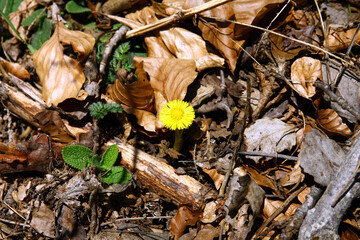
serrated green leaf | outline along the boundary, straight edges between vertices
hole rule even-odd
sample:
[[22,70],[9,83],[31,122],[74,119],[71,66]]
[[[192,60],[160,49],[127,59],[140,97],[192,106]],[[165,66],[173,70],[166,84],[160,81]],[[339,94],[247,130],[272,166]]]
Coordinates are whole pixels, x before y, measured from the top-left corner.
[[65,8],[69,13],[78,14],[78,13],[82,13],[91,12],[90,8],[84,7],[80,5],[74,1],[70,1],[66,4]]
[[130,172],[129,173],[125,167],[122,167],[118,166],[120,167],[115,167],[113,168],[107,173],[102,177],[102,181],[108,184],[113,184],[115,183],[124,184],[128,182],[132,179],[132,176]]
[[69,145],[62,148],[62,156],[65,162],[71,166],[75,168],[80,170],[84,169],[84,165],[86,167],[90,166],[92,161],[91,161],[93,153],[89,148],[79,145]]
[[[45,8],[40,8],[35,11],[29,16],[24,20],[22,21],[22,25],[25,26],[30,26],[37,17],[41,14],[44,9]],[[39,17],[37,21],[39,21],[42,16],[46,16],[46,12],[44,11],[41,17],[40,17]],[[36,24],[35,22],[34,24]]]
[[92,164],[98,168],[100,168],[100,164],[101,160],[99,156],[100,155],[95,154],[92,158]]
[[51,22],[50,20],[46,18],[42,18],[42,19],[39,23],[39,25],[36,31],[32,36],[31,46],[36,49],[40,49],[43,44],[44,43],[48,40],[50,39],[51,35],[52,27]]
[[102,169],[108,170],[112,168],[116,161],[118,156],[118,149],[116,144],[112,145],[103,153],[102,159],[100,165]]
[[108,106],[108,111],[114,113],[122,113],[122,108],[120,104],[114,103],[109,103],[105,105]]

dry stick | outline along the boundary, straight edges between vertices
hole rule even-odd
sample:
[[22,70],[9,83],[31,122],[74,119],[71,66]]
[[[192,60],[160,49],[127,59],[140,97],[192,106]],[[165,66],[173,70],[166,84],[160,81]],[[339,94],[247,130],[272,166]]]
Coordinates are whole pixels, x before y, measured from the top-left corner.
[[13,221],[1,218],[0,217],[0,221],[3,222],[11,224],[18,225],[23,227],[27,227],[29,228],[32,227],[28,224],[25,224],[18,222]]
[[343,197],[350,189],[355,180],[355,176],[359,173],[360,173],[360,168],[359,170],[360,164],[360,159],[359,157],[358,162],[355,171],[354,171],[346,185],[345,185],[337,196],[334,200],[331,205],[331,207],[333,207],[337,204],[341,197]]
[[102,55],[102,58],[99,69],[100,73],[100,75],[104,75],[107,62],[108,59],[111,53],[113,48],[116,46],[119,41],[123,39],[125,35],[129,30],[130,28],[124,25],[123,25],[116,31],[114,35],[111,39],[109,43],[107,45]]
[[[321,24],[322,29],[324,38],[325,40],[325,49],[328,50],[328,32],[325,28],[325,26],[317,0],[314,0],[319,16],[319,17]],[[326,64],[327,78],[323,81],[328,85],[331,78],[329,63],[328,64],[329,59],[329,56],[326,52],[325,54]]]
[[252,239],[255,239],[259,237],[261,233],[269,223],[275,219],[290,203],[295,197],[307,187],[308,186],[304,185],[303,186],[294,192],[282,203],[280,207],[276,209],[276,210],[262,225],[255,233]]
[[131,30],[126,33],[126,38],[128,38],[144,34],[145,33],[152,31],[165,26],[169,24],[194,15],[226,3],[230,1],[231,0],[213,0],[206,3],[186,10],[182,10],[168,17],[162,19],[154,23],[150,24]]
[[118,219],[108,222],[103,223],[100,225],[101,227],[106,226],[110,224],[119,222],[124,221],[131,221],[146,220],[163,219],[171,219],[175,216],[160,216],[156,217],[140,217],[126,218],[122,218]]

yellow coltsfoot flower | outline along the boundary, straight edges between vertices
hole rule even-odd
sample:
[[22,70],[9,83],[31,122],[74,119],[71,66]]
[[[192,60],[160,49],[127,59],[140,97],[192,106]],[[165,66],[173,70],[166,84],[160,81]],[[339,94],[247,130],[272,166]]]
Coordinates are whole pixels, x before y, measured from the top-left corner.
[[189,105],[189,103],[179,100],[174,100],[169,102],[163,106],[160,112],[160,120],[164,125],[167,128],[171,130],[181,130],[189,127],[192,123],[195,118],[195,112],[192,106]]

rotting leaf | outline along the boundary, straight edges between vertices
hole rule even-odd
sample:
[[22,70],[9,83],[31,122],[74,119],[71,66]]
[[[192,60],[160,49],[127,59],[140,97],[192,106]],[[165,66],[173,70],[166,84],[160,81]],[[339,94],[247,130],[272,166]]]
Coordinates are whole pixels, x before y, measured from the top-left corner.
[[313,129],[307,133],[303,142],[299,155],[300,164],[306,174],[307,173],[314,177],[315,182],[323,186],[327,186],[334,176],[337,171],[339,167],[345,159],[345,154],[341,147],[333,140],[329,139],[326,135],[322,134],[319,130]]
[[[268,119],[266,118],[257,120],[254,124],[249,127],[245,129],[245,134],[246,140],[245,140],[247,151],[257,151],[270,154],[275,154],[281,152],[285,150],[290,150],[296,144],[296,140],[295,127],[287,124],[278,119]],[[253,159],[256,163],[263,157],[253,156],[248,156],[248,158]],[[269,157],[266,157],[266,161],[270,159]]]
[[[37,51],[33,54],[33,59],[36,70],[43,87],[42,91],[43,99],[49,107],[52,104],[56,105],[66,99],[77,96],[85,80],[85,76],[83,72],[83,66],[79,63],[86,59],[89,54],[93,51],[95,40],[91,35],[78,31],[68,30],[63,23],[58,22],[55,31],[50,39]],[[77,52],[79,61],[64,55],[62,43],[67,44],[71,44],[75,52]]]
[[291,80],[294,87],[299,95],[303,97],[308,99],[313,96],[314,96],[316,92],[315,81],[318,79],[323,80],[322,76],[321,63],[319,60],[308,57],[303,57],[298,59],[292,64],[291,69]]
[[[279,207],[280,207],[283,202],[279,200],[273,200],[266,198],[265,197],[264,204],[263,212],[266,218],[270,217]],[[281,213],[274,219],[277,221],[282,221],[287,219],[294,214],[296,209],[301,205],[299,204],[292,203],[290,205],[285,212],[286,213]]]
[[321,109],[317,110],[317,121],[320,127],[324,130],[330,135],[335,135],[339,134],[343,136],[348,137],[352,136],[352,132],[349,128],[342,120],[340,116],[332,109]]

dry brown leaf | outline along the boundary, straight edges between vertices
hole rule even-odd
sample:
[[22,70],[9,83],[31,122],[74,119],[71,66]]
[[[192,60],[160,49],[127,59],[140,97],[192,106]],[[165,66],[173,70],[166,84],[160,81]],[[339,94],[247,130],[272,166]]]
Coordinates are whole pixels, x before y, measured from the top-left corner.
[[318,110],[317,111],[317,121],[320,127],[330,135],[335,135],[339,134],[343,136],[348,137],[352,136],[353,133],[345,123],[343,123],[342,118],[332,109],[320,109]]
[[214,183],[216,189],[219,190],[219,188],[220,188],[225,176],[221,174],[218,173],[216,169],[208,169],[202,168],[205,173],[206,173],[210,176]]
[[34,211],[32,213],[32,218],[30,224],[38,233],[42,233],[43,235],[47,237],[54,238],[55,236],[54,232],[55,228],[55,218],[54,213],[47,205],[42,202],[41,203],[37,202],[36,202],[34,207]]
[[[266,198],[265,197],[264,204],[263,213],[266,218],[270,217],[281,205],[283,202],[279,200],[273,200]],[[299,204],[292,203],[287,209],[285,212],[286,213],[281,213],[274,219],[277,221],[282,221],[287,219],[294,214],[296,209],[301,205]]]
[[[202,33],[203,38],[211,43],[221,54],[226,60],[231,71],[234,72],[239,55],[241,52],[241,47],[250,35],[249,32],[253,29],[241,26],[233,23],[208,19],[209,22],[198,21],[198,26]],[[284,2],[284,0],[269,0],[255,1],[247,0],[245,1],[235,0],[212,9],[200,14],[201,16],[208,17],[214,17],[222,19],[228,19],[248,24],[258,24],[265,16],[268,12],[278,7],[280,3]],[[185,0],[183,6],[184,9],[188,9],[205,3],[205,0]]]
[[206,223],[210,223],[214,222],[217,218],[216,209],[217,211],[217,205],[215,201],[212,201],[206,204],[201,217],[201,222]]
[[121,83],[117,78],[114,84],[108,85],[107,92],[110,98],[114,100],[115,102],[123,104],[129,107],[135,108],[141,110],[145,110],[150,112],[153,110],[154,102],[154,92],[150,84],[150,82],[142,67],[140,62],[140,66],[137,65],[136,73],[138,77],[138,80],[131,84],[125,85]]
[[303,191],[299,193],[297,197],[299,201],[303,204],[306,200],[306,196],[311,192],[311,188],[310,187],[306,187]]
[[[21,25],[21,22],[31,15],[37,7],[38,5],[37,1],[33,0],[25,0],[23,1],[22,1],[18,8],[16,12],[14,12],[10,13],[8,18],[10,20],[21,37],[26,41],[27,37],[25,28]],[[9,31],[13,36],[19,40],[21,40],[16,33],[11,27],[9,27]]]
[[322,76],[321,63],[319,60],[308,57],[303,57],[298,59],[292,64],[291,69],[291,80],[294,87],[299,95],[303,97],[308,99],[313,96],[314,96],[316,92],[315,81],[318,79],[323,80]]
[[181,206],[175,216],[171,219],[170,223],[171,233],[172,237],[176,240],[183,235],[184,232],[187,226],[192,226],[199,220],[200,216],[200,212],[193,212],[189,210],[186,206]]
[[205,224],[207,225],[203,226],[197,234],[194,240],[212,240],[218,237],[219,237],[220,231],[220,226],[216,227],[215,227],[210,224]]
[[[335,31],[332,29],[330,30],[328,38],[328,49],[331,51],[340,51],[345,49],[349,47],[351,41],[355,33],[356,29],[357,28],[353,28],[346,31]],[[355,40],[355,44],[358,44],[360,41],[360,32],[356,35]],[[324,44],[325,46],[325,41]]]
[[21,65],[17,63],[13,62],[5,61],[1,61],[1,65],[2,65],[6,72],[10,73],[15,76],[21,79],[30,79],[30,73]]
[[300,165],[295,165],[295,167],[287,174],[279,180],[279,184],[284,187],[292,185],[297,184],[303,181],[305,177],[301,170]]
[[135,115],[135,116],[137,119],[137,123],[141,126],[147,131],[151,132],[155,132],[156,130],[156,123],[157,119],[155,115],[152,113],[148,111],[144,110],[139,110],[134,108],[128,107],[123,105],[123,108],[126,113]]
[[276,190],[276,188],[274,184],[270,179],[263,175],[257,172],[256,170],[249,166],[243,165],[245,166],[243,166],[250,175],[253,180],[260,186],[267,187],[271,189]]
[[284,61],[292,59],[298,55],[298,53],[303,49],[299,48],[287,49],[285,50],[284,38],[274,34],[270,34],[269,36],[271,43],[271,51],[275,59],[279,61]]
[[[59,22],[52,36],[39,50],[34,53],[33,59],[36,70],[43,87],[42,94],[44,100],[49,107],[52,104],[56,105],[66,99],[77,96],[85,80],[85,76],[83,72],[83,68],[80,62],[86,59],[89,54],[93,51],[95,40],[91,35],[78,31],[68,30],[63,23]],[[77,52],[79,61],[63,54],[63,47],[61,42],[65,44],[71,44],[75,52]]]
[[169,51],[173,54],[179,59],[194,59],[196,63],[197,71],[199,72],[204,70],[208,68],[217,67],[222,67],[224,63],[224,59],[214,54],[209,54],[206,48],[205,42],[200,36],[189,31],[185,29],[176,27],[164,31],[160,31],[160,35],[162,40],[166,46]]
[[64,124],[63,120],[62,119],[57,111],[45,110],[35,115],[34,118],[41,126],[42,131],[49,134],[53,140],[63,143],[68,143],[74,140],[74,138],[72,138],[70,133]]

